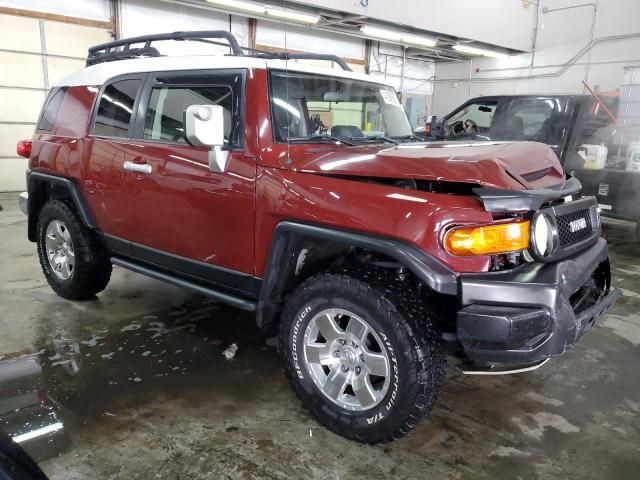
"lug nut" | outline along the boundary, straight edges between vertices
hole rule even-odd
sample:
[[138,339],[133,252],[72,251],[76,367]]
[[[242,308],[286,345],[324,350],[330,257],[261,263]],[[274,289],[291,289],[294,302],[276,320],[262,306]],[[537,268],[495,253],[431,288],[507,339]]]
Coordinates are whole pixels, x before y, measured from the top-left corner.
[[360,374],[361,370],[361,366],[360,368],[359,366],[355,368],[355,372],[356,374]]
[[343,339],[339,339],[338,341],[341,345],[345,345],[346,343],[347,342]]
[[333,356],[335,357],[339,357],[339,355],[340,355],[338,350],[337,350],[333,352]]
[[343,365],[342,369],[345,373],[346,372],[350,369],[345,365]]

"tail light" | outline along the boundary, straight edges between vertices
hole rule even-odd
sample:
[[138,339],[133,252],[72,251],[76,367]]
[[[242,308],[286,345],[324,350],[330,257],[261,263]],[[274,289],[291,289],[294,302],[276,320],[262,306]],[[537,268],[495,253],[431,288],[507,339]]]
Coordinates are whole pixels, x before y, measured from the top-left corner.
[[19,156],[29,159],[31,155],[32,145],[32,140],[22,140],[17,143],[16,151]]

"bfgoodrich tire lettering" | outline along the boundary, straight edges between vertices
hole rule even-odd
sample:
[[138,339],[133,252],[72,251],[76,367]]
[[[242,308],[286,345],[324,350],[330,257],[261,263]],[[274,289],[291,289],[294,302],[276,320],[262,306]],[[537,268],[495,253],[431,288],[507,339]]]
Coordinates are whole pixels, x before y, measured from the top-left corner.
[[[72,300],[82,300],[95,298],[95,294],[103,290],[109,282],[112,269],[107,252],[101,242],[93,231],[84,226],[70,203],[58,200],[46,202],[40,213],[38,219],[38,236],[37,240],[38,252],[42,270],[51,288],[60,296]],[[47,231],[53,225],[62,225],[66,239],[73,245],[73,269],[70,274],[60,275],[53,271],[50,255],[47,251]]]
[[[434,326],[428,306],[424,299],[416,294],[410,286],[382,270],[356,267],[337,273],[325,273],[309,278],[287,299],[281,322],[280,350],[285,359],[287,376],[303,404],[328,428],[345,437],[367,443],[385,442],[404,436],[422,419],[429,414],[437,398],[446,370],[446,358],[439,332]],[[340,407],[321,391],[304,356],[304,333],[314,316],[328,309],[341,309],[366,320],[381,341],[388,361],[389,381],[383,398],[371,408],[355,410]]]

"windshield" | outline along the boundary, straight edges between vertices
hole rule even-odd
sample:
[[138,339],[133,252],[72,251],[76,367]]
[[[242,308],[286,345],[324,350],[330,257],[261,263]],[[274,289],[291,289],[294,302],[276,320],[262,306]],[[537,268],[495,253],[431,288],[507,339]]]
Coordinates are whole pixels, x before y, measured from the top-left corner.
[[276,140],[280,142],[303,141],[340,140],[350,143],[382,141],[386,138],[398,138],[411,136],[412,130],[404,110],[393,88],[367,82],[341,78],[294,72],[271,71],[270,75],[271,97],[271,105],[275,136]]

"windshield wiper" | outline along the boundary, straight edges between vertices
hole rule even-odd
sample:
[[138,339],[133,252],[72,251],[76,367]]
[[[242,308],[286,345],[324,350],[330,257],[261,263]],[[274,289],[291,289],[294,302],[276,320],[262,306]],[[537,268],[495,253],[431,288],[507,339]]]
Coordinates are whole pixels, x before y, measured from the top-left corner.
[[421,142],[425,141],[425,140],[418,137],[416,135],[410,134],[411,135],[396,136],[390,137],[396,140],[401,141],[409,140]]
[[325,135],[314,135],[307,137],[290,137],[286,139],[287,142],[292,143],[305,143],[317,141],[322,140],[328,140],[342,143],[351,146],[355,146],[356,144],[341,138],[333,136]]
[[397,145],[399,144],[399,142],[389,137],[384,136],[370,135],[372,136],[356,137],[350,137],[350,140],[356,141],[360,140],[369,141],[382,140],[385,142],[391,143]]

